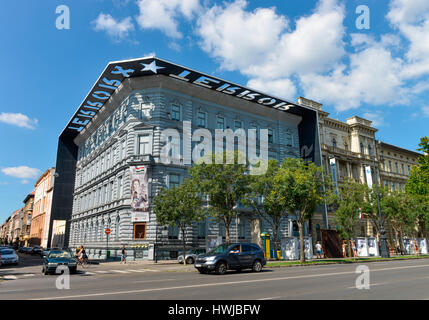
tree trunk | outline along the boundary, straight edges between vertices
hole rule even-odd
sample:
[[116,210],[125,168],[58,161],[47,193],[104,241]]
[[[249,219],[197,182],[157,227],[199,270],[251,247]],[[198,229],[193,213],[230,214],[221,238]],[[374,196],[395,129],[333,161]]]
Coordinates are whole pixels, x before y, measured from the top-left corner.
[[224,219],[225,227],[225,233],[226,243],[230,244],[230,221],[226,221],[229,219]]
[[400,246],[401,254],[402,256],[405,252],[403,244],[403,234],[402,227],[399,232],[400,232]]
[[186,265],[186,246],[185,231],[185,227],[182,227],[181,229],[182,233],[182,237],[183,253],[184,265]]
[[274,251],[275,259],[278,260],[277,251],[278,246],[277,245],[277,240],[278,228],[277,224],[273,223],[273,238],[272,242],[273,242]]
[[348,245],[350,259],[352,259],[353,258],[351,244],[351,240],[348,240],[349,247]]
[[300,261],[301,263],[305,262],[305,248],[304,243],[303,230],[303,226],[302,222],[298,221],[297,222],[299,231],[300,245]]

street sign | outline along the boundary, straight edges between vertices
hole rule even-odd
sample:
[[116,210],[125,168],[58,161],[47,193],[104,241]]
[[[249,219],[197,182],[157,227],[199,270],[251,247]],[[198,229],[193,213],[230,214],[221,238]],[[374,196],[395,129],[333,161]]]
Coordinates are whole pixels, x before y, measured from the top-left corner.
[[110,228],[106,228],[105,231],[106,235],[109,235],[111,232]]

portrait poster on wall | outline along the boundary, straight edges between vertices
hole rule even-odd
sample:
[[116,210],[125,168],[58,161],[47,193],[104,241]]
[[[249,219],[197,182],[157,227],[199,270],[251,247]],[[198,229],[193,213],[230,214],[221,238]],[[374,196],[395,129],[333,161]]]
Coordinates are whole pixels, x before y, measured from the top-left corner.
[[133,222],[148,221],[149,215],[149,202],[148,179],[148,170],[147,166],[136,166],[134,167],[130,167],[131,173],[131,210]]

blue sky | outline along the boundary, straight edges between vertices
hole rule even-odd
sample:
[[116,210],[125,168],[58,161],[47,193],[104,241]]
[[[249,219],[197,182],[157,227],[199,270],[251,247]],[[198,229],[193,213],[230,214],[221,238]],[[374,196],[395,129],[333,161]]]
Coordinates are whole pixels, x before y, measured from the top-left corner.
[[[299,95],[321,102],[332,117],[343,121],[354,114],[372,120],[378,129],[377,138],[414,151],[418,146],[419,138],[428,134],[429,112],[429,2],[422,0],[359,1],[355,0],[252,1],[238,0],[216,1],[208,0],[45,0],[0,1],[0,61],[2,61],[0,117],[0,222],[4,221],[13,211],[23,206],[22,202],[42,172],[55,165],[58,136],[109,61],[141,57],[151,54],[194,69],[294,101]],[[59,16],[55,10],[61,4],[70,8],[70,29],[56,29],[56,21]],[[355,10],[361,4],[369,8],[369,29],[358,29],[355,22],[359,15]]]

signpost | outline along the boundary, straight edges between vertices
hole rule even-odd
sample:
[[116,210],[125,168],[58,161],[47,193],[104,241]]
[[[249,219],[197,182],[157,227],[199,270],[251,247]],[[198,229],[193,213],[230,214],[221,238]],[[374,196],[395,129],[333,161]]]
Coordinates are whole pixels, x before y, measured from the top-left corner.
[[110,256],[110,253],[108,249],[108,244],[109,234],[111,233],[111,229],[110,228],[106,228],[105,231],[107,244],[106,245],[106,254],[107,260]]

